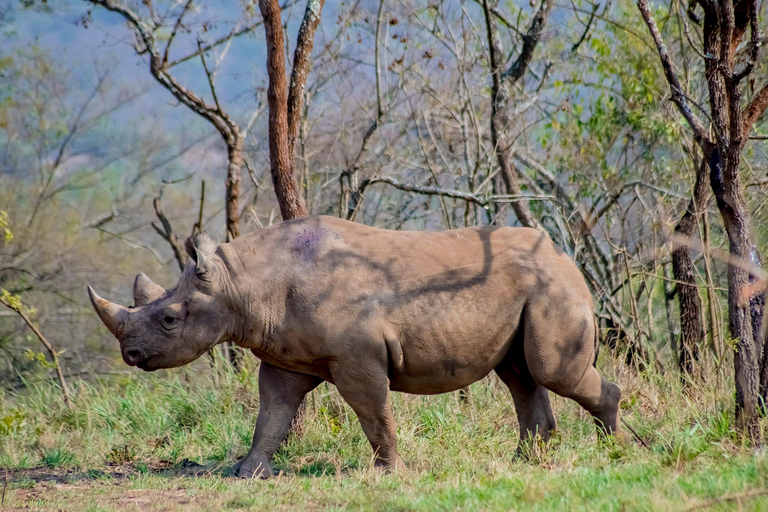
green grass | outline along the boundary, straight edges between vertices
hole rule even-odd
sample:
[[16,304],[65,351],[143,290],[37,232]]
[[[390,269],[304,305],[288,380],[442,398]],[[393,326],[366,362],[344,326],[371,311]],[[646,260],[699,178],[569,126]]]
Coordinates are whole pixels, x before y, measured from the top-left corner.
[[4,506],[54,508],[71,510],[168,509],[239,510],[269,507],[278,509],[429,510],[682,510],[701,505],[717,509],[768,509],[768,453],[740,441],[733,429],[730,383],[704,382],[685,392],[674,376],[633,376],[608,360],[602,371],[624,387],[623,416],[648,445],[619,446],[610,442],[597,443],[591,419],[574,403],[556,396],[552,399],[560,430],[548,448],[537,449],[529,461],[513,460],[519,432],[508,390],[492,377],[472,386],[470,400],[461,403],[454,394],[431,397],[393,395],[400,451],[409,469],[392,475],[373,468],[371,450],[355,417],[332,386],[321,385],[310,397],[303,436],[291,436],[276,456],[274,466],[282,474],[268,481],[228,478],[226,469],[248,450],[258,406],[255,362],[239,375],[198,365],[188,381],[183,373],[149,375],[137,372],[119,380],[77,383],[74,408],[67,410],[52,383],[33,384],[22,394],[0,394],[0,467],[10,471]]

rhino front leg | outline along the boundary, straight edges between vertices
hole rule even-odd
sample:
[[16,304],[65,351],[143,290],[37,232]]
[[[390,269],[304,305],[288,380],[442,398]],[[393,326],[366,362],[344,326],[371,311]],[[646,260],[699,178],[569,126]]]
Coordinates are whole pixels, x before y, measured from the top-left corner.
[[372,362],[349,362],[342,367],[332,371],[333,380],[341,395],[356,413],[361,424],[363,430],[373,449],[376,459],[375,465],[389,470],[402,469],[404,465],[397,451],[396,428],[394,417],[389,403],[389,383],[386,366],[382,367]]
[[246,478],[268,478],[273,475],[270,460],[288,433],[293,418],[304,396],[317,386],[323,380],[316,377],[290,372],[262,362],[260,367],[259,382],[260,409],[258,414],[252,446],[248,454],[233,467],[234,475]]

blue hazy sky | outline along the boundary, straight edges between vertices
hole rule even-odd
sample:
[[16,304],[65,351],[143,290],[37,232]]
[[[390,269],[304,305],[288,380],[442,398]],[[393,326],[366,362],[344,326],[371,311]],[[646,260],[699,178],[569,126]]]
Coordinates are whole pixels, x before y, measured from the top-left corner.
[[[147,90],[146,94],[135,100],[134,108],[157,114],[179,118],[184,122],[194,121],[195,116],[183,108],[165,107],[176,103],[172,96],[151,78],[145,58],[137,55],[133,47],[133,36],[122,17],[85,1],[71,0],[49,0],[50,13],[38,8],[24,8],[19,0],[0,0],[0,13],[6,13],[4,26],[0,32],[0,43],[7,56],[13,49],[37,45],[60,57],[59,62],[71,69],[73,79],[80,80],[84,89],[93,82],[96,71],[108,69],[114,80],[126,89]],[[217,89],[220,101],[228,106],[236,118],[247,114],[253,105],[254,89],[267,86],[263,27],[258,27],[254,31],[235,40],[222,64],[217,77]],[[193,21],[203,18],[214,21],[212,28],[204,35],[209,42],[227,33],[243,18],[239,2],[206,2],[202,0],[196,17],[188,16]],[[174,68],[172,74],[183,84],[211,102],[209,91],[200,60],[196,58]],[[284,20],[288,21],[288,36],[293,43],[304,9],[304,2],[297,2],[295,6],[284,12]],[[171,60],[195,51],[195,40],[192,36],[176,37],[170,56]],[[323,23],[317,33],[316,44],[322,44],[325,23],[335,23],[336,11],[335,5],[326,5],[323,14]],[[93,20],[84,27],[80,21],[89,10]],[[209,67],[214,57],[209,54]]]

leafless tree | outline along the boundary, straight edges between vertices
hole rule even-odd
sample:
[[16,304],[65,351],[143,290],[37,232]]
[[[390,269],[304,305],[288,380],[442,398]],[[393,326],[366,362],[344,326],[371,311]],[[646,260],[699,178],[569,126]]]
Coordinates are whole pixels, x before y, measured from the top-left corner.
[[[228,161],[226,179],[226,231],[228,241],[240,235],[239,219],[240,215],[239,205],[241,172],[244,161],[244,138],[255,120],[253,115],[245,126],[241,127],[223,108],[219,100],[215,82],[216,70],[206,59],[206,55],[215,47],[256,28],[260,23],[251,23],[245,28],[234,30],[227,36],[205,45],[199,39],[197,51],[173,60],[169,59],[171,48],[178,34],[185,28],[184,20],[194,6],[192,0],[188,0],[173,7],[160,19],[149,1],[150,20],[142,19],[137,12],[129,8],[126,4],[112,0],[86,0],[91,3],[102,7],[123,17],[136,36],[136,54],[148,56],[148,67],[151,75],[180,102],[214,126],[226,145]],[[201,95],[184,86],[171,72],[173,67],[195,57],[199,57],[208,83],[213,104],[205,101]],[[158,36],[166,29],[170,29],[170,34],[163,46]]]

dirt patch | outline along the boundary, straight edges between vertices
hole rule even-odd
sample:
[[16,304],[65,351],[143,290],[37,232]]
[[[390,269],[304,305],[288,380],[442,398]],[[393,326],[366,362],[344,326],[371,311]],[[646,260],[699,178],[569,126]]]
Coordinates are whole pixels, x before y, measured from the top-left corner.
[[[91,482],[78,485],[68,484],[42,484],[34,489],[18,489],[13,497],[14,508],[3,508],[3,510],[75,510],[83,508],[88,508],[94,505],[101,509],[112,510],[132,510],[151,511],[184,510],[191,507],[196,498],[192,496],[184,489],[170,490],[155,489],[139,490],[122,490],[118,482],[112,485],[101,482]],[[104,489],[104,486],[114,487],[111,489]]]
[[159,474],[171,477],[192,477],[222,474],[223,468],[212,464],[204,465],[185,459],[178,463],[164,461],[142,464],[108,464],[101,469],[82,470],[41,467],[24,469],[0,470],[0,479],[10,484],[28,482],[42,483],[47,482],[73,484],[83,481],[89,481],[103,479],[111,479],[120,480],[147,473]]
[[43,467],[7,470],[0,468],[0,490],[5,489],[1,510],[73,510],[95,506],[107,510],[136,510],[149,511],[172,510],[186,510],[194,507],[193,503],[200,500],[200,495],[195,496],[182,485],[171,483],[172,489],[131,489],[130,479],[145,475],[158,475],[170,482],[180,478],[209,477],[223,474],[225,470],[216,464],[203,465],[187,460],[177,463],[164,461],[142,464],[109,464],[97,469],[81,470]]
[[123,510],[124,509],[153,510],[165,510],[184,509],[193,502],[193,497],[189,496],[187,491],[181,489],[177,490],[137,490],[101,497],[95,500],[99,506],[109,509]]

